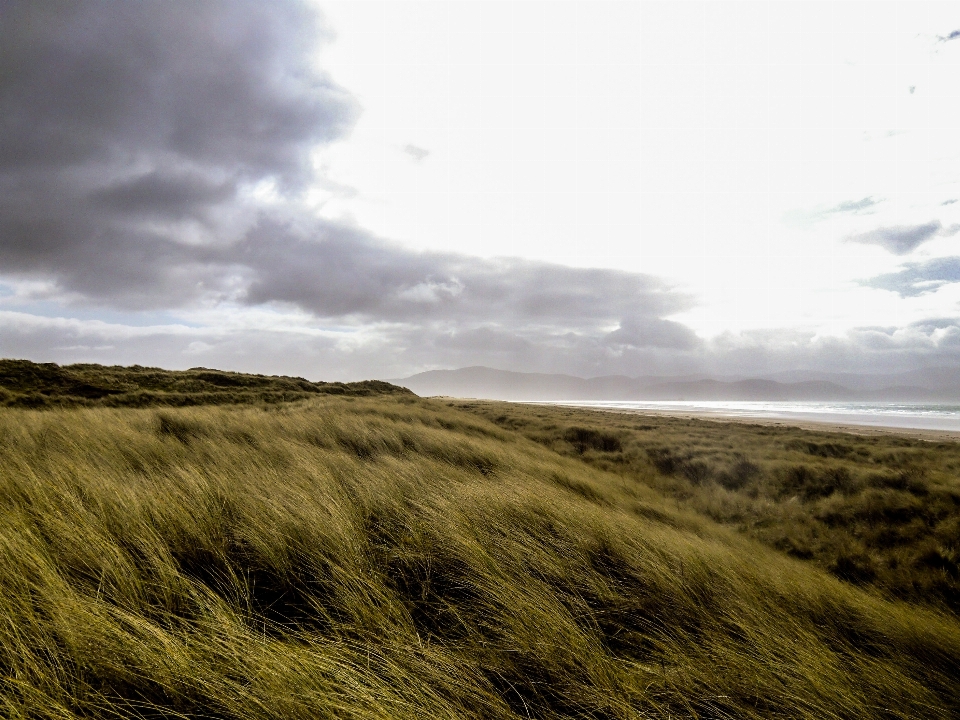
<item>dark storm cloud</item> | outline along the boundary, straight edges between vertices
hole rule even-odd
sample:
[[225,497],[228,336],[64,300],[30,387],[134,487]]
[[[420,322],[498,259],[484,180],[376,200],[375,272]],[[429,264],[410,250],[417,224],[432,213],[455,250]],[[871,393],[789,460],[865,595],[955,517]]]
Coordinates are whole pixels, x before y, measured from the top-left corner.
[[960,39],[960,29],[953,31],[946,36],[938,36],[939,41],[944,42],[952,41],[953,40]]
[[679,323],[654,317],[632,317],[623,319],[618,329],[605,337],[605,341],[612,345],[622,345],[640,348],[656,347],[683,350],[692,350],[700,344],[700,340],[692,330]]
[[302,6],[289,2],[260,3],[240,1],[178,4],[147,0],[133,4],[88,0],[81,2],[5,2],[0,22],[0,66],[3,78],[0,93],[0,167],[58,171],[94,162],[107,164],[101,170],[125,170],[136,177],[136,167],[164,161],[194,165],[233,177],[277,175],[290,182],[301,178],[303,151],[308,144],[337,138],[352,122],[354,111],[351,99],[328,79],[310,70],[308,53],[322,27]]
[[[663,318],[691,306],[691,298],[651,276],[601,269],[585,269],[514,259],[483,259],[448,253],[419,253],[386,243],[357,227],[313,218],[298,200],[299,191],[313,185],[334,186],[311,167],[311,150],[345,135],[358,113],[354,99],[312,66],[313,49],[324,27],[304,6],[293,2],[212,2],[184,4],[148,0],[141,2],[6,2],[0,11],[0,272],[9,281],[38,280],[43,302],[87,304],[86,313],[262,306],[282,315],[291,304],[308,315],[292,313],[295,330],[227,330],[216,326],[133,329],[121,324],[48,318],[0,308],[0,354],[55,360],[162,363],[176,368],[202,364],[285,373],[355,378],[445,362],[451,365],[481,363],[548,369],[554,365],[583,373],[600,372],[613,357],[626,362],[691,351],[699,341],[690,329]],[[257,201],[256,187],[270,189],[272,202]],[[414,159],[426,157],[423,148],[404,149]]]
[[310,54],[324,30],[318,18],[297,2],[215,2],[188,4],[158,2],[5,2],[0,16],[0,267],[4,272],[55,278],[64,290],[117,305],[180,305],[209,283],[198,248],[230,242],[236,230],[224,218],[242,217],[244,207],[236,200],[242,189],[268,179],[289,194],[311,180],[309,149],[344,135],[358,113],[354,99],[311,65]]
[[893,226],[880,228],[864,233],[848,237],[849,242],[877,245],[894,254],[899,255],[907,254],[920,245],[932,239],[938,235],[951,234],[957,231],[951,227],[945,231],[939,221],[933,221],[925,224],[906,226]]
[[213,181],[197,173],[184,172],[177,174],[152,171],[129,180],[117,182],[94,192],[88,197],[94,206],[106,211],[135,216],[153,216],[178,220],[195,215],[208,206],[221,204],[235,197],[237,185],[229,180]]
[[[465,343],[471,338],[508,349],[573,332],[597,339],[619,325],[609,343],[690,347],[692,332],[660,318],[688,307],[691,300],[649,276],[508,259],[486,260],[452,254],[418,253],[379,241],[361,229],[309,218],[296,202],[297,191],[319,180],[309,162],[311,148],[345,135],[358,112],[352,97],[312,67],[312,52],[324,27],[303,5],[293,2],[120,3],[89,1],[55,3],[15,2],[5,4],[0,20],[0,266],[6,275],[53,280],[63,295],[101,306],[134,309],[163,309],[226,301],[239,305],[292,304],[325,321],[422,325],[430,343]],[[266,206],[251,199],[251,187],[269,181],[281,202]],[[427,151],[411,145],[404,151],[421,160]]]
[[908,263],[899,271],[878,276],[862,282],[865,286],[897,292],[901,297],[912,297],[936,291],[943,285],[960,282],[960,257],[954,256],[934,259],[920,263]]
[[253,304],[277,301],[293,303],[323,318],[347,317],[361,321],[413,322],[418,321],[494,322],[510,327],[533,325],[591,330],[632,317],[655,318],[689,308],[691,299],[651,276],[602,269],[584,269],[516,259],[483,259],[454,254],[420,253],[380,242],[359,231],[332,224],[318,225],[299,231],[264,221],[240,244],[221,253],[224,268],[240,265],[250,268],[253,277],[244,301]]

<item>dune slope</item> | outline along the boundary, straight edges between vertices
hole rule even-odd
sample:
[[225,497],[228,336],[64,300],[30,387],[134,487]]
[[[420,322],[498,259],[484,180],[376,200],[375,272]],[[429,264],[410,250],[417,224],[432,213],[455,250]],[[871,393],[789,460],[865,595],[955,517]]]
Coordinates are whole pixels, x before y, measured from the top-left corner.
[[0,714],[8,717],[293,718],[547,718],[725,717],[869,718],[952,717],[960,713],[960,625],[950,617],[871,595],[674,506],[651,489],[542,448],[518,434],[441,403],[404,395],[370,398],[321,397],[296,404],[149,409],[1,410],[0,432]]

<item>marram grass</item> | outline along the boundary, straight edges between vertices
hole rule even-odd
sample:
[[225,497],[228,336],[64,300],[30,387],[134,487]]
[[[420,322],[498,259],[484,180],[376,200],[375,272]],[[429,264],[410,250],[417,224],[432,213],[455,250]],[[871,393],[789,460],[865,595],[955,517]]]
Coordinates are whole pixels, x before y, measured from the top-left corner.
[[146,718],[946,718],[960,715],[960,626],[955,618],[867,593],[689,513],[638,482],[569,460],[494,424],[435,402],[399,396],[371,398],[320,398],[295,405],[149,409],[1,410],[0,418],[0,716],[15,718],[141,717]]
[[456,401],[457,405],[557,452],[623,476],[626,482],[641,482],[674,499],[676,504],[740,531],[776,549],[815,564],[848,582],[877,589],[892,598],[903,599],[960,615],[960,443],[941,438],[927,440],[886,433],[857,434],[772,425],[498,402]]

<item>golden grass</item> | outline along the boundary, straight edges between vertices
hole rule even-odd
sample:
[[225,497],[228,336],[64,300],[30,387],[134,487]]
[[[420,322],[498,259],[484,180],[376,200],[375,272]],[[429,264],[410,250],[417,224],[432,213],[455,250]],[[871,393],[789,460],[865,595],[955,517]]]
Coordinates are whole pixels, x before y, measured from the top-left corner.
[[335,382],[311,382],[299,377],[258,375],[216,370],[200,367],[180,372],[151,367],[134,366],[130,367],[89,364],[58,365],[54,363],[35,363],[30,361],[0,358],[0,406],[28,408],[193,406],[217,404],[252,404],[281,403],[307,399],[320,395],[367,396],[390,394],[413,395],[409,390],[376,380],[347,383]]
[[479,418],[436,402],[402,397],[320,398],[296,405],[159,409],[1,410],[0,432],[0,715],[13,718],[141,717],[158,718],[638,718],[870,718],[953,717],[960,713],[960,626],[954,618],[871,595],[715,525],[632,479],[585,466]]
[[458,401],[455,405],[521,434],[557,452],[654,488],[675,500],[677,505],[705,515],[792,556],[809,561],[849,582],[882,590],[887,596],[924,604],[960,614],[960,442],[928,441],[887,434],[864,435],[734,422],[507,403]]

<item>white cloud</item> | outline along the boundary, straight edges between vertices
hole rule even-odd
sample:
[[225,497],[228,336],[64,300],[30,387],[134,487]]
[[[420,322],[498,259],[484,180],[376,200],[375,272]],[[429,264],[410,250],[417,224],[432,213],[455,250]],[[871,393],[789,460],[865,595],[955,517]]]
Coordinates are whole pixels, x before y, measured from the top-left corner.
[[[365,111],[350,139],[330,148],[330,171],[360,190],[339,206],[376,233],[416,247],[483,255],[514,255],[574,265],[636,270],[669,278],[696,294],[712,320],[697,332],[776,325],[852,327],[864,320],[857,279],[894,267],[865,248],[839,248],[845,237],[892,226],[960,222],[960,210],[941,204],[960,193],[960,138],[952,127],[960,44],[938,42],[956,20],[948,6],[893,2],[864,15],[856,4],[694,2],[690,3],[449,3],[443,7],[394,3],[367,5],[336,1],[323,4],[339,38],[323,55],[328,68],[363,99]],[[432,150],[429,163],[418,166],[388,151],[412,136]],[[814,212],[817,222],[799,227],[789,219]],[[833,309],[846,304],[855,309],[845,324]]]

